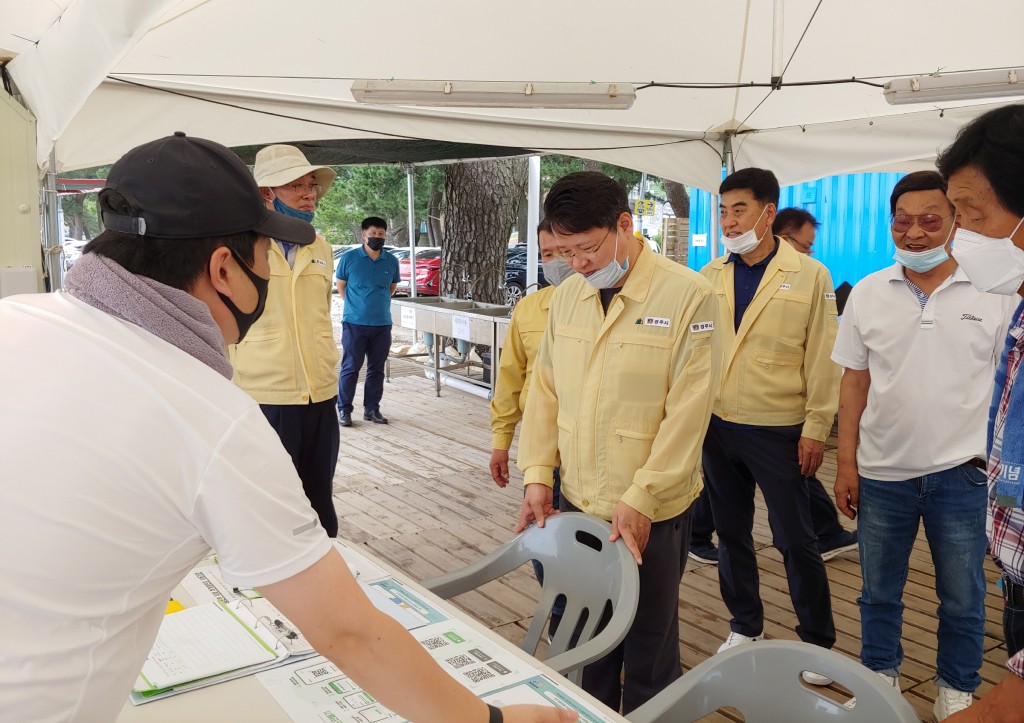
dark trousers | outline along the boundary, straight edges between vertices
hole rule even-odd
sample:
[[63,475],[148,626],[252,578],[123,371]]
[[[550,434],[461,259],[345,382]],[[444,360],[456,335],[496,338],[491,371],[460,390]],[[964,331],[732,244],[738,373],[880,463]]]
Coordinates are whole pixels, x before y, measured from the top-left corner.
[[1016,605],[1008,599],[1005,600],[1003,621],[1005,641],[1008,657],[1012,657],[1024,648],[1024,606]]
[[343,356],[339,380],[338,410],[343,413],[351,413],[353,409],[353,402],[359,372],[365,359],[367,363],[367,371],[365,376],[363,401],[364,413],[378,411],[383,394],[384,370],[392,339],[391,326],[368,326],[343,322],[342,327]]
[[[834,545],[830,544],[846,532],[839,522],[836,506],[821,482],[816,477],[812,476],[807,479],[812,527],[816,536],[819,548],[828,549]],[[708,496],[708,489],[706,485],[692,507],[693,518],[691,544],[711,544],[712,534],[716,529]]]
[[775,547],[782,553],[793,606],[798,619],[796,631],[801,640],[831,649],[836,640],[828,580],[812,526],[807,480],[799,470],[797,446],[802,426],[729,428],[711,424],[703,446],[704,477],[719,538],[719,573],[721,594],[732,615],[731,630],[746,636],[763,634],[763,606],[759,592],[759,572],[752,538],[755,484],[760,487],[766,503]]
[[338,520],[333,501],[333,480],[338,458],[340,433],[336,409],[336,398],[304,405],[260,405],[264,414],[279,436],[283,445],[290,455],[297,472],[302,482],[305,493],[329,537],[336,538],[338,530]]
[[[640,593],[635,619],[624,641],[606,656],[584,668],[581,687],[610,708],[628,714],[654,696],[682,675],[679,651],[679,588],[686,562],[690,536],[691,514],[688,510],[674,518],[652,524],[649,542],[642,554],[643,564],[639,567]],[[562,496],[560,511],[580,511]]]

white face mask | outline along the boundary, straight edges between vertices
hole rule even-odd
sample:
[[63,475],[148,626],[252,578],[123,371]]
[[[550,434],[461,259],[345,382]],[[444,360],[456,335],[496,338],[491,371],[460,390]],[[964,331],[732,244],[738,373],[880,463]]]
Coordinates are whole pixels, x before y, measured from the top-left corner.
[[621,266],[617,260],[618,228],[616,228],[616,237],[614,250],[612,259],[608,265],[586,277],[587,282],[597,289],[602,289],[615,288],[617,284],[626,273],[629,267],[629,263],[628,254],[624,263]]
[[721,243],[729,252],[741,255],[751,252],[760,244],[764,236],[758,237],[754,229],[761,219],[767,209],[766,205],[755,222],[753,228],[734,238],[730,238],[723,234],[720,238]]
[[897,247],[893,259],[908,269],[920,273],[926,273],[948,260],[949,256],[946,247],[952,235],[953,228],[941,246],[917,252],[904,250]]
[[553,286],[557,286],[570,276],[574,272],[568,262],[561,258],[557,257],[542,263],[543,273],[545,280]]
[[1017,247],[1011,239],[1024,222],[1023,218],[1008,237],[995,239],[961,228],[956,231],[954,238],[953,256],[978,291],[1004,295],[1014,295],[1024,282],[1024,251]]

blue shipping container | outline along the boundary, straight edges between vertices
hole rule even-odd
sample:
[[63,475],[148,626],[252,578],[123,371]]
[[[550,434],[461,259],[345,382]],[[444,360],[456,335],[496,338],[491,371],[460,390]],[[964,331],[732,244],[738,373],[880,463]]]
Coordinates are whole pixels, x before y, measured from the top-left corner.
[[[867,173],[835,176],[781,188],[780,208],[794,206],[806,209],[820,221],[813,250],[815,258],[829,268],[835,287],[847,281],[852,286],[869,274],[893,263],[894,245],[890,236],[889,197],[895,185],[904,173]],[[711,194],[705,191],[691,189],[689,267],[699,270],[711,260],[711,213],[718,213],[718,209],[711,207]],[[693,239],[700,234],[704,234],[704,245],[694,246]]]

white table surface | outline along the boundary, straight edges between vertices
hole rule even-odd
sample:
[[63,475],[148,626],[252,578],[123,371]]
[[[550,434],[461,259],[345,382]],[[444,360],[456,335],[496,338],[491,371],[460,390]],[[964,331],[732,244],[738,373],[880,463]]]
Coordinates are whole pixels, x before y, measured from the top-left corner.
[[[229,721],[233,723],[293,723],[293,719],[284,711],[269,692],[253,675],[244,677],[136,706],[126,701],[116,723],[192,723],[202,721]],[[599,711],[613,721],[626,723],[626,719],[612,711],[540,661],[484,626],[466,613],[428,591],[407,576],[376,556],[365,546],[348,545],[383,569],[397,581],[452,618],[464,622],[498,645],[535,667],[537,672],[551,677],[586,701],[595,711]],[[180,588],[174,596],[184,604],[191,604],[191,600]]]

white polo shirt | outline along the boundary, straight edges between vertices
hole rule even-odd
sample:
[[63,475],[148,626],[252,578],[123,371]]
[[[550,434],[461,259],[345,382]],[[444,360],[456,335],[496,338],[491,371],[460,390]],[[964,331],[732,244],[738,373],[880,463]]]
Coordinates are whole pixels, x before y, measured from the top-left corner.
[[114,721],[154,641],[171,590],[213,545],[226,580],[236,586],[254,587],[288,579],[322,558],[332,548],[305,496],[290,458],[253,399],[214,370],[147,331],[101,312],[68,295],[57,292],[0,299],[0,544],[0,720],[38,723]]
[[871,380],[866,407],[860,422],[857,460],[860,474],[866,478],[887,481],[905,480],[952,468],[975,457],[985,457],[987,415],[992,393],[994,372],[1018,297],[977,292],[959,266],[931,295],[922,310],[918,297],[906,283],[902,265],[896,264],[865,277],[854,288],[847,301],[831,359],[845,368],[870,371]]

